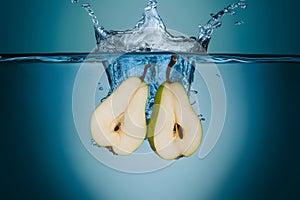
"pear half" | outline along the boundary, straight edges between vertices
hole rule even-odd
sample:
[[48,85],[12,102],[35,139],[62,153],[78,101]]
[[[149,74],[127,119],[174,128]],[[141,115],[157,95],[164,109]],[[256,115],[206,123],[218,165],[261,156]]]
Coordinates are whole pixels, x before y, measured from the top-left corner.
[[126,80],[102,103],[96,108],[92,115],[90,128],[91,128],[92,137],[99,146],[106,147],[115,154],[122,155],[128,155],[134,152],[142,143],[146,136],[147,129],[145,115],[145,108],[148,95],[148,89],[147,84],[137,77],[131,77]]
[[155,99],[152,115],[148,125],[148,140],[153,150],[162,158],[168,160],[177,159],[190,156],[196,151],[200,144],[202,139],[202,126],[198,117],[192,108],[185,90],[180,82],[169,83],[171,82],[165,82],[158,88]]

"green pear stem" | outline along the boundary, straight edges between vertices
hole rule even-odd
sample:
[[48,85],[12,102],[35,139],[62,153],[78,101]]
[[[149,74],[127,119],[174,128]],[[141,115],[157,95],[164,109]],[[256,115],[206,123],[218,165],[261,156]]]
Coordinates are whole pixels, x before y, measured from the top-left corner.
[[140,77],[143,82],[144,80],[148,70],[151,66],[151,64],[146,64],[144,68],[144,72],[142,76]]
[[171,68],[174,66],[178,59],[178,56],[174,55],[172,55],[166,71],[166,80],[167,82],[171,82],[170,80],[170,76]]

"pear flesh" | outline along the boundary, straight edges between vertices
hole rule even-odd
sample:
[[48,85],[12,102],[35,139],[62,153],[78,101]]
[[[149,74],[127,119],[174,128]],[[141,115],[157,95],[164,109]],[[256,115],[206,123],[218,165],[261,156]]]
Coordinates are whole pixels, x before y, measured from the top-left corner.
[[148,125],[148,140],[153,150],[162,158],[168,160],[177,159],[190,156],[198,149],[202,139],[202,126],[200,121],[193,109],[183,86],[178,82],[171,83],[169,82],[165,82],[158,88],[155,99],[152,116]]
[[99,146],[106,147],[115,154],[122,155],[128,155],[134,152],[142,143],[146,135],[147,130],[145,112],[146,103],[148,96],[148,89],[147,84],[137,77],[131,77],[126,80],[102,103],[96,108],[92,115],[90,128],[91,128],[92,137]]

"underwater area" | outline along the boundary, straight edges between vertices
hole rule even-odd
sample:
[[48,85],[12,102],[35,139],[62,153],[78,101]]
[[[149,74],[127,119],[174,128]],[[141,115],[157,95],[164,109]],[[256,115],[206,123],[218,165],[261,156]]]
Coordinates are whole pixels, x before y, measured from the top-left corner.
[[[155,40],[152,46],[148,43],[130,44],[132,39],[116,48],[108,44],[120,44],[128,32],[138,38],[140,29],[145,23],[145,15],[133,28],[126,31],[110,32],[94,24],[104,23],[105,18],[111,11],[104,12],[106,7],[120,6],[130,10],[130,6],[142,8],[148,1],[130,3],[107,1],[100,3],[90,0],[91,8],[86,4],[81,8],[85,1],[73,1],[73,5],[69,0],[61,4],[56,1],[42,5],[38,4],[42,9],[35,14],[29,12],[36,10],[35,1],[29,1],[27,11],[23,13],[28,19],[21,22],[31,22],[42,26],[43,20],[35,22],[33,14],[42,16],[42,12],[49,14],[47,26],[60,27],[62,30],[49,30],[44,46],[38,42],[46,38],[31,32],[45,31],[37,29],[27,30],[27,26],[31,27],[30,23],[7,29],[0,39],[1,139],[1,152],[3,160],[1,167],[1,198],[6,199],[147,199],[186,199],[190,200],[205,199],[297,199],[300,195],[298,190],[299,170],[299,149],[300,75],[300,52],[297,26],[290,30],[278,27],[283,24],[290,25],[295,23],[295,6],[274,1],[270,3],[261,3],[255,0],[246,2],[247,8],[236,7],[237,15],[225,14],[222,27],[210,13],[217,11],[236,2],[228,1],[215,1],[209,7],[210,2],[199,1],[208,11],[202,15],[207,16],[192,38],[168,29],[167,39],[171,46],[163,46]],[[155,160],[140,158],[150,152],[149,144],[145,141],[139,150],[132,155],[125,158],[110,154],[106,149],[102,151],[94,142],[89,131],[89,118],[94,108],[102,102],[128,77],[142,75],[147,64],[152,64],[145,78],[150,89],[145,113],[147,120],[151,117],[153,99],[158,86],[165,81],[166,68],[175,54],[178,58],[170,77],[174,81],[182,82],[190,101],[203,126],[204,140],[198,150],[191,157],[173,161],[161,161],[156,155]],[[170,6],[170,1],[158,1],[158,8],[165,23],[171,21],[163,11],[170,9],[171,15],[176,9]],[[71,30],[62,31],[63,27],[71,29],[73,25],[81,26],[89,28],[78,35],[78,31],[66,36]],[[154,23],[156,28],[147,29],[153,37],[153,31],[164,29],[165,25],[159,20]],[[200,9],[199,3],[192,0],[181,8]],[[10,14],[1,9],[3,24],[7,24]],[[60,10],[58,4],[66,9],[57,17],[51,11]],[[279,17],[275,11],[280,8],[285,12],[284,19]],[[196,14],[188,10],[181,12],[193,19]],[[121,15],[116,7],[113,19]],[[70,41],[72,37],[79,39],[76,45]],[[179,39],[183,44],[179,47],[175,46]],[[80,38],[85,31],[88,39]],[[25,35],[31,39],[30,43],[24,40]],[[24,30],[20,35],[12,30]],[[133,51],[126,51],[133,46],[138,47]],[[55,31],[62,36],[51,36]],[[63,17],[68,19],[62,21],[67,23],[58,22]],[[207,31],[207,24],[214,28]],[[106,24],[113,24],[115,20],[110,20]],[[254,26],[258,26],[262,29],[254,30]],[[94,10],[96,18],[90,13]],[[72,21],[72,17],[81,19]],[[175,5],[183,5],[172,1]],[[278,24],[271,24],[277,20]],[[263,28],[268,23],[269,27]]]
[[[200,159],[197,153],[190,158],[180,160],[164,169],[141,175],[135,175],[119,172],[104,165],[90,155],[83,145],[77,134],[72,115],[72,92],[76,74],[80,67],[79,59],[84,55],[67,55],[62,62],[53,61],[50,56],[45,56],[40,60],[0,62],[2,95],[1,103],[2,107],[2,129],[1,133],[3,138],[1,148],[9,154],[4,155],[8,168],[4,169],[7,173],[4,177],[8,184],[5,194],[9,197],[27,196],[31,198],[47,195],[49,199],[56,198],[74,198],[111,199],[120,198],[124,195],[129,198],[151,199],[151,196],[143,197],[151,187],[161,194],[161,199],[168,198],[180,199],[187,195],[194,199],[201,197],[209,199],[218,199],[225,196],[236,199],[243,198],[245,194],[251,197],[269,197],[295,192],[289,183],[296,183],[297,155],[297,124],[297,113],[293,111],[299,110],[299,97],[300,81],[299,58],[258,57],[260,58],[223,55],[218,55],[214,58],[223,61],[217,65],[222,76],[226,90],[227,102],[227,108],[226,119],[221,137],[212,152],[205,159]],[[23,185],[16,193],[11,190],[16,185]],[[210,120],[205,112],[206,121],[202,121],[204,128]],[[167,186],[175,181],[179,181],[181,185]],[[112,185],[121,192],[116,193],[111,189]],[[265,189],[276,189],[275,195]],[[281,185],[281,181],[285,181],[290,187]],[[147,152],[148,144],[144,144],[143,150]],[[147,163],[140,163],[136,167],[142,167]],[[184,194],[174,191],[184,190]],[[250,194],[249,188],[253,187]],[[236,190],[242,191],[236,194]]]

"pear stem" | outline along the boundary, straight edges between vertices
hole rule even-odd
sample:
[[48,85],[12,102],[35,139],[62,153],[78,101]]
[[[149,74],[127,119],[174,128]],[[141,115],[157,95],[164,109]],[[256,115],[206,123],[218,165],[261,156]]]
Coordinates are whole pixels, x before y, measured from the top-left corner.
[[151,66],[151,64],[146,64],[144,68],[144,72],[142,76],[140,77],[143,82],[144,80],[148,70]]
[[170,76],[171,68],[174,66],[178,59],[178,56],[174,55],[172,55],[166,71],[166,82],[171,82],[170,80]]

